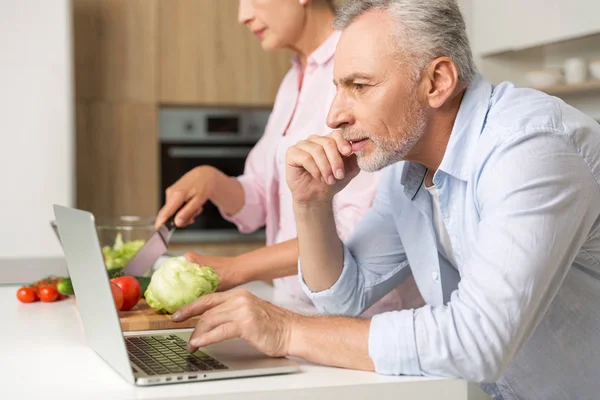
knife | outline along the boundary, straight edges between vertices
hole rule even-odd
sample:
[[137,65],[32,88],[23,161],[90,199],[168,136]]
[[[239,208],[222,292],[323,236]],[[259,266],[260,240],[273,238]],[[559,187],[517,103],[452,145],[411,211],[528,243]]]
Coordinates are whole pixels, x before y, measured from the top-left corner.
[[176,226],[174,220],[175,216],[179,210],[167,221],[167,222],[159,227],[150,237],[144,245],[127,264],[123,270],[124,275],[137,276],[143,276],[155,263],[159,258],[167,252],[169,241]]

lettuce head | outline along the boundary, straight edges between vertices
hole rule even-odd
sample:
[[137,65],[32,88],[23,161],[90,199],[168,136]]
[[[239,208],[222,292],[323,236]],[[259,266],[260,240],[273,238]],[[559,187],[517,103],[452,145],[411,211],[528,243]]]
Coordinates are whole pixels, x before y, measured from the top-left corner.
[[189,262],[184,256],[179,257],[173,257],[164,262],[153,274],[149,285],[145,293],[145,297],[148,305],[158,312],[163,313],[172,314],[185,305],[191,303],[203,295],[215,292],[219,283],[219,278],[212,268]]

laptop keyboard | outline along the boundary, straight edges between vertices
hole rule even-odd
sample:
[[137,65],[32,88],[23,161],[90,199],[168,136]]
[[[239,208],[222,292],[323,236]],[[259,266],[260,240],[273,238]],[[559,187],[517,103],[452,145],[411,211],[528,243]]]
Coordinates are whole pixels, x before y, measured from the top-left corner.
[[212,357],[200,351],[191,354],[186,351],[187,342],[175,335],[171,335],[165,336],[159,335],[157,336],[125,337],[125,340],[129,358],[140,368],[149,375],[155,375],[228,369],[229,368]]

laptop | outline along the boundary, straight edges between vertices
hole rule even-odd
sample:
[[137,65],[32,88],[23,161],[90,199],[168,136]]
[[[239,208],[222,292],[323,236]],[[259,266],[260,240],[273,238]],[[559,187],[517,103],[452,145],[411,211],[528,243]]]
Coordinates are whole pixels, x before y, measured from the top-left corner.
[[86,211],[55,205],[54,212],[68,269],[73,285],[80,316],[87,341],[96,353],[126,380],[136,385],[145,386],[197,381],[291,373],[299,370],[299,364],[293,360],[270,357],[258,351],[241,339],[230,340],[201,348],[192,354],[186,352],[186,346],[192,330],[167,330],[144,334],[124,335],[113,298],[96,229],[94,215]]

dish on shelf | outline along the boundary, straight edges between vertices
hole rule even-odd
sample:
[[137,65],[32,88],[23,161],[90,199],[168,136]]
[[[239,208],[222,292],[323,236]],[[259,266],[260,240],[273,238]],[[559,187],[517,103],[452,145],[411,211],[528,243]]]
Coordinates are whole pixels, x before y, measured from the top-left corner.
[[600,59],[594,59],[596,60],[591,60],[589,63],[589,68],[590,78],[593,80],[600,80]]
[[542,69],[540,70],[534,70],[530,71],[525,74],[525,79],[527,80],[528,84],[535,88],[544,88],[553,86],[564,83],[562,72],[560,69]]

